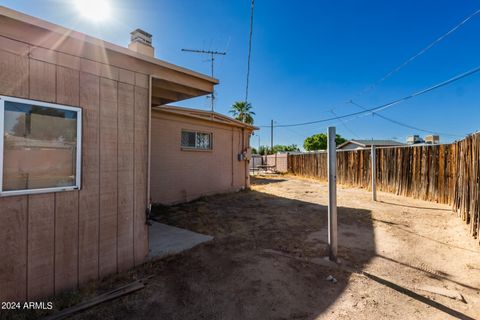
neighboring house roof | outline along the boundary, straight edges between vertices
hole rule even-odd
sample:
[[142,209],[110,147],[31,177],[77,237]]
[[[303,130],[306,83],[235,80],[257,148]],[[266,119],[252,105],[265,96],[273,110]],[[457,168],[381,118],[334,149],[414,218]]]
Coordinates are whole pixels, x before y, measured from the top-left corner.
[[340,149],[349,144],[355,144],[359,146],[360,147],[367,148],[373,146],[371,145],[378,146],[401,146],[405,144],[403,143],[392,140],[358,140],[354,139],[345,142],[339,145],[337,148]]
[[164,105],[162,106],[153,107],[152,110],[157,111],[163,112],[176,115],[184,116],[201,120],[209,121],[228,125],[238,127],[246,128],[252,130],[258,130],[259,128],[249,124],[240,121],[222,114],[215,112],[196,109],[174,106]]

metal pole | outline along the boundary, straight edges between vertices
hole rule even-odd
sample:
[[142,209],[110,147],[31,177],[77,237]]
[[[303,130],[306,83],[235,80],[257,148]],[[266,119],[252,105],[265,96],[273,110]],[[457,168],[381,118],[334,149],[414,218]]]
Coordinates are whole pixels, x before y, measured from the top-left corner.
[[336,127],[328,127],[328,144],[327,148],[328,156],[328,233],[329,255],[329,260],[337,262],[337,207],[336,182],[336,140],[335,142],[336,134]]
[[377,200],[376,191],[376,148],[373,144],[371,147],[371,178],[372,196],[372,200],[375,201]]
[[211,76],[213,79],[214,75],[214,62],[215,58],[214,57],[214,53],[211,53]]
[[[183,49],[181,49],[181,50],[181,51],[188,52],[203,54],[209,54],[211,57],[211,75],[212,79],[214,75],[214,67],[215,55],[226,55],[226,52],[222,52],[206,50]],[[215,94],[215,90],[214,88],[212,92],[210,95],[211,101],[211,106],[212,116],[213,118],[214,105],[216,97]]]
[[[211,95],[211,111],[213,114],[214,110],[214,106],[215,92],[215,88],[213,88]],[[214,75],[214,53],[211,53],[211,76],[213,79]]]
[[274,120],[271,120],[271,152],[273,152],[273,140],[274,142],[273,137],[273,126]]
[[[271,120],[271,151],[273,155],[274,149],[274,142],[273,137],[274,133],[273,128],[274,120]],[[277,166],[276,162],[277,158],[276,160],[276,154],[275,152],[274,161],[275,161],[274,165],[274,169],[276,172],[276,164]],[[267,163],[268,165],[268,161],[267,160]],[[267,158],[268,159],[268,155]]]

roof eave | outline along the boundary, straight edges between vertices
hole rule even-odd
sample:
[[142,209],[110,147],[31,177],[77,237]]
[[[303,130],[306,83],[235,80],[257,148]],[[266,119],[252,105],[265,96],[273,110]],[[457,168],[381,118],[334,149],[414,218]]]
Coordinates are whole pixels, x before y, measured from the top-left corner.
[[[171,114],[179,115],[196,119],[213,122],[220,123],[237,127],[245,128],[253,131],[260,129],[254,126],[237,120],[216,112],[202,110],[190,108],[181,107],[175,106],[165,105],[163,106],[156,106],[152,108],[155,110],[160,111]],[[195,115],[195,113],[201,114],[208,117],[203,117],[199,115]],[[217,117],[224,120],[222,121],[214,118],[212,117]]]
[[159,59],[140,54],[129,49],[88,35],[38,18],[11,9],[4,6],[0,6],[0,16],[4,16],[8,18],[52,32],[63,35],[67,35],[72,38],[81,41],[86,42],[92,45],[110,50],[122,54],[157,65],[161,67],[166,68],[208,81],[214,85],[219,83],[218,79],[175,65]]

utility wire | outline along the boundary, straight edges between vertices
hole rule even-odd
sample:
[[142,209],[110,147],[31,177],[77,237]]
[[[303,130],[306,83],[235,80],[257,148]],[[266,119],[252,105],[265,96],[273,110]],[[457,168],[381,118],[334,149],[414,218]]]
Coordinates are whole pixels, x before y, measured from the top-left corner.
[[300,134],[300,133],[296,131],[291,128],[285,128],[288,130],[293,133],[297,136],[303,139],[305,138],[304,134]]
[[[459,29],[470,20],[479,14],[480,14],[480,8],[471,14],[454,27],[408,59],[386,74],[381,78],[365,89],[356,95],[357,96],[361,95],[376,88],[380,84],[393,75],[408,65],[413,61],[428,51],[449,36]],[[342,124],[348,129],[345,124],[344,118],[369,112],[378,116],[384,119],[405,127],[420,131],[432,133],[432,131],[420,129],[383,116],[376,112],[370,110],[379,111],[383,109],[394,105],[402,101],[407,100],[417,95],[422,94],[437,88],[438,87],[434,86],[427,89],[423,92],[421,91],[408,97],[408,96],[386,105],[371,109],[364,109],[364,112],[358,112],[341,116],[336,116],[332,118],[309,122],[290,125],[278,125],[275,127],[298,126],[312,124],[340,119]],[[453,78],[444,82],[449,82],[447,83],[441,83],[439,87],[446,85],[474,73],[478,72],[477,68],[472,70],[473,72],[467,72],[464,74],[460,75],[458,79]],[[454,136],[461,136],[450,134],[442,133],[443,135]],[[352,98],[347,103],[353,103]],[[271,127],[267,125],[258,127]],[[333,112],[333,108],[329,111]],[[248,82],[247,87],[248,89]]]
[[[480,14],[480,8],[474,12],[464,19],[454,27],[447,32],[436,39],[421,50],[393,69],[387,73],[381,78],[372,84],[356,95],[357,97],[367,92],[372,90],[387,79],[408,65],[416,59],[428,51],[449,36],[459,29],[470,20],[479,14]],[[352,97],[350,100],[354,98]]]
[[[301,126],[319,123],[326,122],[334,120],[347,118],[353,116],[371,113],[380,111],[391,107],[395,105],[408,100],[435,90],[439,88],[443,87],[467,77],[472,75],[480,71],[480,66],[478,66],[461,74],[455,76],[449,79],[422,90],[413,93],[409,95],[392,101],[376,107],[372,108],[368,108],[364,110],[343,115],[330,118],[300,123],[290,124],[277,125],[274,127],[288,127]],[[269,127],[271,126],[260,126],[258,127]]]
[[[446,133],[424,129],[419,128],[390,118],[375,112],[372,112],[372,114],[377,116],[385,120],[398,125],[401,126],[411,129],[427,133],[440,135],[447,136],[458,137],[462,137],[466,135],[453,134],[451,133]],[[357,103],[350,99],[350,103],[364,110],[367,110],[367,108]]]
[[[351,133],[351,134],[357,138],[359,138],[359,136],[352,130],[351,129],[348,125],[347,127],[346,121],[345,121],[342,119],[340,119],[341,124],[343,125],[345,129]],[[334,111],[333,109],[329,111],[335,116],[338,116]]]
[[[405,67],[449,36],[459,29],[470,20],[479,14],[480,14],[480,9],[478,9],[464,19],[450,30],[439,37],[421,50],[387,73],[381,78],[366,88],[362,91],[355,95],[357,97],[363,94],[376,88],[380,84]],[[383,116],[378,113],[372,112],[372,114],[376,115],[383,119],[404,127],[428,133],[440,134],[448,136],[461,136],[463,135],[435,132],[415,127],[387,117]],[[347,102],[353,104],[365,110],[365,108],[358,104],[354,102],[353,97]],[[353,133],[346,125],[344,120],[340,119],[344,127],[349,131]],[[333,113],[334,108],[329,111]]]
[[[393,69],[387,73],[382,77],[376,81],[348,99],[345,103],[349,103],[353,99],[362,95],[369,91],[373,90],[380,84],[405,67],[432,48],[459,29],[470,20],[479,14],[480,14],[480,9],[478,9],[464,19],[454,27],[418,52]],[[339,106],[333,108],[333,110],[339,108]]]
[[247,65],[246,85],[245,102],[248,102],[249,81],[250,71],[251,54],[252,44],[253,28],[254,8],[254,0],[252,0],[251,5],[250,25],[249,42],[248,56]]

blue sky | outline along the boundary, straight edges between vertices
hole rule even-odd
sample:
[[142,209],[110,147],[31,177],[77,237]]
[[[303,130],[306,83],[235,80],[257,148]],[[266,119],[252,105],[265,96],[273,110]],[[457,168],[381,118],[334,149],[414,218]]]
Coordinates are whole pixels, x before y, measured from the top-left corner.
[[[338,115],[359,111],[358,107],[346,103],[350,98],[367,107],[374,107],[437,83],[480,65],[480,15],[471,20],[460,29],[425,54],[372,90],[358,95],[367,87],[457,24],[480,7],[479,1],[415,1],[411,0],[399,1],[309,1],[297,2],[256,0],[249,100],[255,109],[255,125],[268,125],[273,118],[277,124],[295,123],[333,117],[331,110]],[[114,17],[109,21],[97,24],[81,18],[70,0],[2,0],[3,5],[124,46],[129,43],[129,31],[139,27],[153,34],[156,57],[204,73],[210,73],[210,65],[203,56],[181,52],[182,48],[227,51],[227,55],[216,62],[216,76],[220,81],[217,91],[216,111],[226,114],[234,101],[244,99],[248,43],[250,0],[168,0],[144,1],[110,0],[114,11]],[[449,86],[395,106],[381,113],[386,116],[419,128],[462,135],[480,129],[480,73]],[[327,124],[336,125],[338,133],[347,138],[384,139],[395,138],[402,142],[410,134],[426,134],[401,127],[375,116],[370,115],[356,119],[289,128],[276,128],[275,143],[302,145],[305,136],[326,131]],[[253,137],[252,146],[270,143],[270,130],[263,128]],[[208,109],[210,101],[203,97],[180,102],[183,106]],[[442,142],[452,141],[461,137],[441,135]]]

